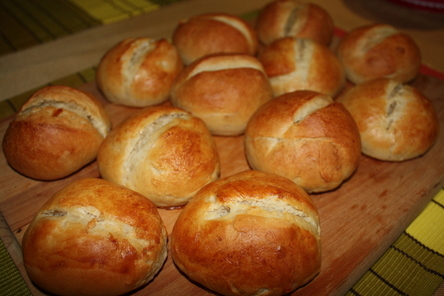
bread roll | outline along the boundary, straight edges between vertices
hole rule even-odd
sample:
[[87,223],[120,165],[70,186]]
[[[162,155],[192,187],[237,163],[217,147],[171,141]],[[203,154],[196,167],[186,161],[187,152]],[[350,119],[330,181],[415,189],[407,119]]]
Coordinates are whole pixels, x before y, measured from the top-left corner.
[[138,111],[111,132],[101,145],[98,156],[98,165],[101,176],[105,179],[127,187],[140,193],[160,207],[174,207],[184,205],[203,186],[219,177],[220,167],[218,152],[212,137],[203,121],[183,110],[169,106],[151,106]]
[[185,64],[189,64],[198,59],[209,54],[222,53],[243,53],[253,55],[258,51],[258,42],[256,32],[250,25],[240,18],[234,15],[223,13],[208,13],[202,14],[180,21],[173,33],[172,38],[172,42],[177,48],[181,57]]
[[296,0],[276,0],[267,4],[260,12],[256,22],[256,30],[260,41],[267,45],[278,39],[285,37],[295,37],[314,40],[324,45],[329,45],[332,40],[334,32],[334,23],[332,17],[327,11],[317,4]]
[[101,143],[108,133],[111,127],[111,122],[101,102],[88,93],[65,86],[49,86],[39,90],[30,97],[20,109],[14,118],[9,124],[3,139],[3,151],[7,160],[11,167],[27,177],[43,180],[53,180],[65,177],[75,172],[95,159]]
[[178,268],[191,279],[222,295],[280,295],[289,293],[314,278],[319,272],[321,264],[320,233],[319,220],[315,204],[304,190],[286,178],[272,174],[255,171],[247,171],[213,182],[201,189],[180,214],[171,233],[170,250],[171,255]]
[[101,179],[88,178],[75,181],[58,192],[43,205],[26,231],[22,245],[24,264],[31,280],[47,292],[58,295],[120,295],[136,289],[149,282],[161,268],[167,256],[167,235],[166,230],[154,204],[136,192]]
[[243,133],[249,119],[255,110],[273,97],[271,86],[260,62],[254,57],[244,54],[219,54],[205,57],[188,66],[178,77],[171,91],[171,101],[173,105],[186,110],[199,117],[206,123],[212,134],[227,136],[239,135]]
[[142,107],[154,105],[164,102],[168,99],[171,86],[177,75],[183,68],[183,63],[175,47],[165,39],[155,39],[144,37],[137,38],[128,38],[119,43],[109,50],[102,58],[98,67],[96,80],[99,88],[108,100],[114,103],[129,106],[138,107]]
[[333,101],[329,96],[311,91],[294,91],[280,96],[265,104],[252,116],[245,133],[245,148],[248,161],[253,169],[274,173],[287,177],[309,192],[322,192],[334,189],[351,176],[358,166],[361,152],[359,132],[355,122],[349,112],[339,103]]
[[344,66],[348,79],[355,84],[382,77],[395,79],[401,82],[408,82],[414,79],[418,73],[421,62],[421,56],[419,48],[413,39],[408,35],[399,31],[391,25],[385,24],[372,24],[356,28],[343,37],[340,42],[337,49],[337,56]]
[[356,121],[361,137],[363,153],[380,160],[391,161],[401,161],[417,157],[425,153],[437,140],[439,127],[438,117],[432,104],[419,90],[412,86],[401,83],[392,79],[382,78],[356,85],[336,99],[347,108]]
[[259,59],[262,63],[271,83],[275,96],[298,90],[310,90],[320,92],[333,97],[345,86],[345,71],[334,53],[325,46],[312,40],[288,37],[277,40],[268,46],[259,54]]

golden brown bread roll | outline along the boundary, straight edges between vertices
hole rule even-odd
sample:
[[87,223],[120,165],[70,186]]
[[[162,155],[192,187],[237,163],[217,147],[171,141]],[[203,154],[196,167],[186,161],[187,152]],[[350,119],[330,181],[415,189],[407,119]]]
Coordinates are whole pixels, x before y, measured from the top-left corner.
[[128,106],[139,107],[149,106],[161,103],[168,99],[171,86],[177,75],[183,68],[183,63],[175,47],[165,39],[155,39],[144,37],[137,38],[129,38],[122,41],[113,47],[104,55],[99,64],[97,71],[96,80],[99,88],[108,100],[114,103]]
[[59,295],[120,295],[136,289],[149,282],[161,268],[167,256],[167,235],[166,230],[154,204],[136,192],[102,179],[88,178],[75,181],[58,192],[43,205],[26,231],[22,242],[24,263],[30,279],[47,292]]
[[176,46],[183,61],[187,65],[204,56],[217,53],[243,53],[253,55],[258,51],[258,42],[256,32],[250,25],[240,18],[234,15],[223,13],[208,13],[199,15],[180,21],[173,33],[172,38],[172,43]]
[[334,31],[334,23],[332,17],[325,9],[314,3],[296,0],[276,0],[267,4],[260,12],[256,22],[256,30],[260,41],[267,45],[278,39],[285,37],[295,37],[314,40],[324,45],[329,45],[333,37]]
[[338,97],[337,101],[343,104],[349,111],[356,121],[361,137],[363,153],[377,159],[389,161],[400,161],[414,158],[423,154],[433,145],[438,136],[439,124],[436,112],[431,102],[415,87],[401,83],[392,79],[382,78],[356,85]]
[[280,96],[265,104],[252,116],[245,133],[245,148],[248,161],[253,169],[274,173],[287,177],[309,192],[322,192],[334,189],[351,176],[358,166],[361,154],[360,137],[356,124],[349,112],[339,103],[333,101],[330,96],[311,91],[294,91]]
[[319,272],[321,264],[320,233],[319,220],[315,204],[304,190],[286,178],[273,174],[256,171],[246,171],[211,183],[201,189],[180,214],[172,231],[170,241],[170,253],[178,268],[191,279],[222,295],[280,295],[289,293],[314,278]]
[[184,109],[201,118],[207,125],[212,134],[227,136],[232,136],[242,134],[250,117],[257,108],[273,97],[271,86],[261,64],[255,57],[244,54],[218,54],[201,58],[190,65],[180,73],[171,91],[171,102],[174,106]]
[[220,167],[218,152],[211,134],[202,120],[181,109],[169,106],[151,106],[138,111],[112,130],[101,146],[97,157],[100,174],[105,179],[125,186],[140,193],[155,203],[158,207],[174,207],[184,205],[203,186],[219,177]]
[[298,90],[310,90],[320,92],[333,97],[344,87],[346,79],[344,69],[335,54],[325,46],[312,40],[289,37],[285,37],[275,41],[266,47],[261,52],[258,58],[261,61],[268,76],[275,96]]
[[52,180],[65,177],[75,172],[95,159],[101,143],[108,133],[111,127],[111,123],[102,103],[90,94],[79,90],[64,86],[50,86],[41,89],[34,93],[20,109],[9,125],[3,140],[3,151],[7,160],[11,167],[26,176],[37,179],[46,180]]
[[408,35],[387,24],[372,24],[353,29],[341,39],[337,49],[337,56],[345,68],[346,74],[350,81],[356,84],[382,77],[395,79],[401,82],[408,82],[415,78],[418,73],[421,62],[421,58],[420,49],[412,38]]

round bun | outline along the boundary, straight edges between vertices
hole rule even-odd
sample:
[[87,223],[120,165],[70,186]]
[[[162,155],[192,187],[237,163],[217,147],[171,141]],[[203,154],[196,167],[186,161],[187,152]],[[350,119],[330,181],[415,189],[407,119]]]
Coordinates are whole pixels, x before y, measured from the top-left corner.
[[218,152],[213,138],[202,120],[181,109],[169,106],[151,106],[140,110],[112,130],[101,146],[97,157],[100,174],[105,179],[127,187],[140,193],[160,207],[174,207],[184,205],[203,186],[219,177],[220,167]]
[[337,49],[337,56],[342,63],[345,69],[347,77],[350,81],[356,84],[382,77],[395,79],[401,82],[408,82],[415,78],[418,73],[421,62],[421,56],[419,48],[412,38],[408,35],[399,31],[392,26],[385,24],[373,24],[356,28],[343,37],[340,42]]
[[107,52],[100,61],[97,71],[96,79],[98,87],[109,101],[126,106],[141,107],[149,106],[161,103],[168,99],[171,86],[177,75],[183,68],[183,63],[175,47],[165,39],[154,39],[143,37],[126,39],[116,45]]
[[260,41],[265,44],[269,44],[280,38],[287,37],[295,37],[314,40],[324,45],[330,45],[334,32],[334,23],[332,17],[328,12],[318,5],[313,3],[307,3],[297,0],[277,0],[269,3],[261,10],[256,22],[256,30]]
[[287,177],[309,192],[323,192],[336,188],[354,172],[359,163],[361,153],[360,138],[359,132],[355,122],[349,112],[339,103],[333,101],[329,96],[311,91],[297,91],[282,95],[265,104],[252,116],[245,133],[245,148],[248,161],[253,169],[277,174]]
[[273,95],[271,87],[262,65],[255,57],[244,54],[219,54],[205,57],[188,66],[178,77],[171,91],[171,101],[173,105],[188,111],[194,115],[201,118],[207,125],[212,134],[227,136],[239,135],[243,133],[249,119],[256,109],[264,103],[272,99]]
[[317,210],[312,200],[304,190],[286,178],[277,175],[255,171],[246,171],[214,182],[201,189],[180,214],[171,234],[170,253],[178,268],[191,279],[222,295],[280,295],[289,293],[314,278],[319,272],[321,264],[320,229]]
[[154,204],[135,192],[102,179],[88,178],[78,180],[70,184],[50,198],[39,211],[28,228],[23,238],[22,248],[25,267],[31,280],[49,293],[59,295],[120,295],[140,287],[150,281],[163,265],[167,254],[167,235],[166,230]]
[[391,79],[381,78],[353,86],[336,99],[347,108],[356,121],[361,137],[363,153],[376,159],[388,161],[400,161],[414,158],[423,154],[433,145],[438,136],[439,124],[436,112],[430,101],[416,88]]
[[181,21],[178,25],[173,33],[172,39],[173,43],[177,48],[181,57],[185,64],[189,64],[198,59],[209,54],[222,53],[243,53],[253,55],[258,51],[258,42],[256,32],[250,25],[240,18],[233,15],[222,13],[209,13],[195,16]]
[[275,96],[294,91],[301,90],[310,90],[320,92],[333,97],[344,87],[346,81],[344,69],[335,54],[325,46],[309,39],[302,39],[290,37],[286,37],[278,40],[269,45],[260,53],[259,58],[264,67],[272,87]]
[[10,166],[20,173],[31,178],[43,180],[53,180],[65,177],[75,172],[95,159],[100,145],[108,133],[111,127],[111,123],[102,103],[88,93],[65,86],[49,86],[39,90],[28,99],[18,112],[7,128],[3,141],[3,152]]

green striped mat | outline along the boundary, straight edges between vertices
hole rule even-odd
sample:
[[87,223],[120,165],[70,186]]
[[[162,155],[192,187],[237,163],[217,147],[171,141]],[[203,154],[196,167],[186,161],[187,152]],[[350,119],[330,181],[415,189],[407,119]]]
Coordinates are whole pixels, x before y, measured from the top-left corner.
[[0,30],[1,34],[0,43],[0,55],[2,55],[23,49],[89,28],[99,25],[118,21],[148,12],[168,4],[182,0],[69,0],[0,0]]

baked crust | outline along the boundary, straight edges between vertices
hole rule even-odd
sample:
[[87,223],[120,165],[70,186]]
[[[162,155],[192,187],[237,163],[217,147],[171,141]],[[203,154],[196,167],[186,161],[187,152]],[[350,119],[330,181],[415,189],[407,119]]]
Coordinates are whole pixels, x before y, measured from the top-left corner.
[[10,123],[3,139],[3,151],[10,166],[27,177],[43,180],[53,180],[65,177],[75,172],[95,159],[100,145],[111,128],[111,122],[101,102],[90,94],[76,89],[64,86],[49,86],[39,90],[30,97],[21,108]]
[[121,295],[148,283],[162,267],[167,255],[167,235],[166,230],[154,204],[136,192],[102,179],[94,178],[76,180],[58,192],[43,205],[26,231],[22,242],[24,263],[29,276],[33,282],[48,292],[60,295]]
[[380,160],[391,161],[401,161],[417,157],[427,152],[433,145],[438,137],[439,123],[435,109],[431,102],[416,88],[410,85],[401,83],[392,79],[380,78],[354,86],[338,97],[337,101],[343,104],[349,111],[356,121],[361,136],[362,152],[367,155]]
[[245,148],[248,161],[253,169],[274,173],[287,177],[309,192],[322,192],[334,189],[351,176],[358,166],[361,153],[360,135],[354,119],[342,104],[333,101],[330,96],[311,91],[296,91],[279,96],[265,104],[252,116],[245,133]]
[[335,54],[328,47],[309,39],[303,39],[291,37],[285,37],[275,41],[263,49],[258,57],[263,65],[271,84],[275,96],[294,91],[301,90],[310,90],[320,92],[333,97],[344,87],[346,80],[344,69]]
[[408,82],[414,79],[419,72],[419,68],[421,64],[421,55],[419,47],[411,37],[392,26],[387,24],[372,24],[356,28],[347,33],[341,40],[337,48],[337,56],[342,63],[345,69],[347,77],[350,81],[356,84],[378,78],[389,78],[397,80],[401,82]]
[[97,70],[96,79],[98,87],[109,101],[126,106],[143,107],[154,105],[164,102],[169,98],[170,89],[176,77],[183,68],[183,63],[176,49],[170,42],[163,38],[157,39],[145,37],[128,38],[120,42],[113,47],[102,57]]
[[246,171],[211,183],[201,189],[182,211],[171,234],[170,253],[178,268],[191,279],[223,295],[282,295],[290,292],[314,278],[319,272],[321,263],[320,232],[317,210],[312,200],[304,190],[286,178],[272,174],[256,171]]
[[256,31],[246,22],[242,19],[234,15],[223,13],[208,13],[197,15],[187,19],[180,21],[173,33],[172,38],[172,43],[176,46],[183,61],[187,65],[202,57],[210,54],[223,53],[241,53],[255,55],[258,49],[258,43]]
[[261,63],[255,57],[244,54],[218,54],[204,57],[189,65],[178,77],[171,91],[171,102],[174,106],[184,109],[201,118],[207,125],[211,133],[215,135],[232,136],[243,134],[248,121],[255,110],[264,103],[272,99],[273,95],[270,83]]
[[127,187],[140,193],[160,207],[174,207],[184,205],[203,186],[219,177],[220,167],[218,152],[214,141],[204,122],[200,119],[181,109],[170,106],[163,105],[147,107],[136,112],[115,128],[104,141],[100,148],[97,160],[101,176],[105,179]]
[[277,0],[271,2],[262,8],[256,21],[255,27],[260,41],[264,44],[267,45],[278,39],[286,37],[293,37],[316,40],[315,41],[327,46],[331,43],[334,32],[334,23],[330,14],[320,6],[314,3],[310,3],[297,0]]

